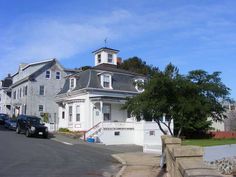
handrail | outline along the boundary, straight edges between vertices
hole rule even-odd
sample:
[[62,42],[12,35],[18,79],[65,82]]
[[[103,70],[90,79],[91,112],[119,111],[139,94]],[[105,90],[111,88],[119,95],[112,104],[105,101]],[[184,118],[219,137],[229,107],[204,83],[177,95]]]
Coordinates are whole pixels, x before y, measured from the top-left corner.
[[84,131],[84,141],[86,141],[86,134],[89,132],[102,123],[103,122],[100,122],[98,123],[88,130],[86,131]]

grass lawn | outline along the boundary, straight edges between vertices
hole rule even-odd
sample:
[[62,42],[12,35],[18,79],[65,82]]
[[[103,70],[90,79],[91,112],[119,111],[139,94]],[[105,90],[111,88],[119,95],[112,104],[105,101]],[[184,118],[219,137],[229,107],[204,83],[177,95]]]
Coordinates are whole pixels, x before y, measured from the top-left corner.
[[236,139],[186,139],[185,141],[184,139],[182,144],[185,145],[189,145],[204,146],[210,146],[223,145],[232,144],[236,144]]

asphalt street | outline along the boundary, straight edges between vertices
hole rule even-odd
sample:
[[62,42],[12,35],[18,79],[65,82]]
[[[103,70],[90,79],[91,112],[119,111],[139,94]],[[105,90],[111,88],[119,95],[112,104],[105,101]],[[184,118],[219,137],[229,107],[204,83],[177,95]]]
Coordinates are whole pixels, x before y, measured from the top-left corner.
[[119,169],[119,165],[113,158],[112,160],[111,154],[114,153],[112,150],[84,144],[69,145],[54,141],[50,139],[36,138],[28,138],[21,134],[17,134],[13,131],[7,130],[0,125],[0,177],[88,177],[99,177],[104,176],[106,177],[114,175]]

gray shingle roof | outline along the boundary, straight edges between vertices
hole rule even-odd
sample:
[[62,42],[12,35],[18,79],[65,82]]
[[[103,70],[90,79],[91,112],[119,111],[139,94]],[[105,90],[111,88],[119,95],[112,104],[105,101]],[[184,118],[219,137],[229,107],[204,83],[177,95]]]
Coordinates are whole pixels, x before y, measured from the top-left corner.
[[[105,64],[94,67],[94,68],[91,69],[86,70],[75,75],[73,75],[76,79],[76,86],[73,90],[73,91],[83,89],[89,88],[98,89],[102,89],[104,88],[101,86],[100,75],[103,72],[108,72],[112,74],[112,86],[113,90],[121,91],[136,92],[138,92],[137,91],[134,84],[135,80],[136,79],[141,77],[146,78],[142,75],[138,74],[124,70],[118,69],[113,66]],[[59,94],[61,94],[66,93],[69,89],[69,78],[67,78],[65,84],[63,88]],[[108,89],[104,89],[105,90],[110,90]]]

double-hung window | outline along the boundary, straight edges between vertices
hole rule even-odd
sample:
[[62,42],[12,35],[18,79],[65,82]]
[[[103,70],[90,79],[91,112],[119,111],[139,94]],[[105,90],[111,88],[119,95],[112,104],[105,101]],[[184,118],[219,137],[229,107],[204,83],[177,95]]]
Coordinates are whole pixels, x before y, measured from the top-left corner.
[[71,89],[75,88],[76,84],[76,82],[75,78],[70,78],[70,89]]
[[112,77],[109,75],[103,75],[103,87],[106,88],[110,88],[111,86],[111,82],[110,84],[111,80],[110,78]]
[[69,106],[69,122],[72,122],[73,108],[72,106]]
[[61,72],[56,72],[56,78],[58,81],[61,77]]
[[39,105],[39,112],[43,112],[43,105]]
[[39,91],[39,95],[44,95],[45,93],[44,85],[40,85]]
[[112,63],[113,61],[113,55],[112,54],[108,54],[108,63]]
[[80,105],[77,105],[76,108],[76,121],[79,122],[80,120]]
[[51,73],[50,70],[47,70],[46,73],[45,78],[49,79],[51,77]]
[[101,63],[101,54],[99,54],[98,53],[97,58],[98,63]]

